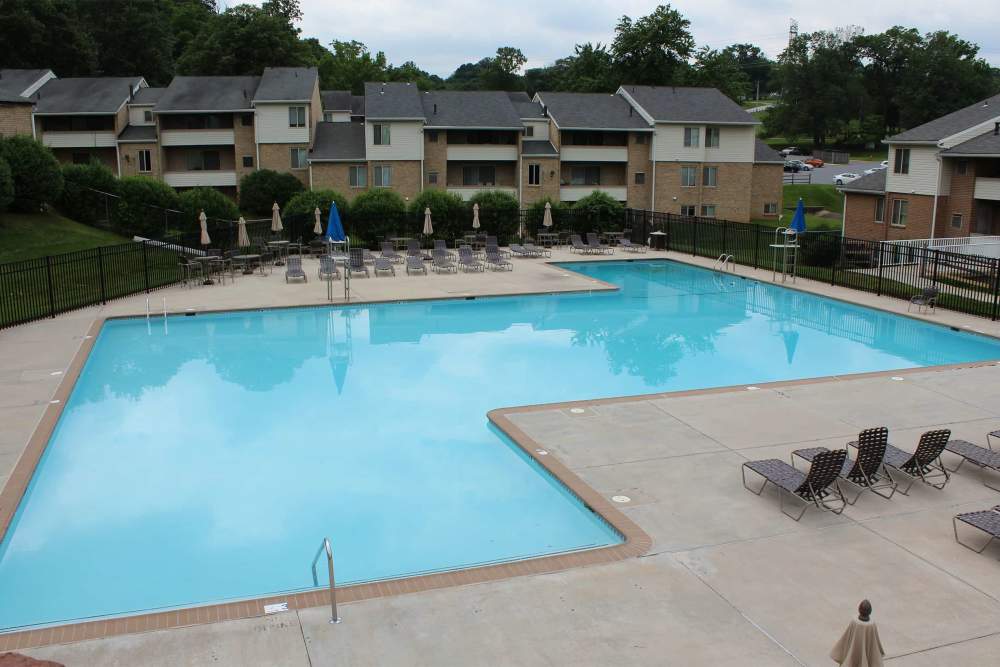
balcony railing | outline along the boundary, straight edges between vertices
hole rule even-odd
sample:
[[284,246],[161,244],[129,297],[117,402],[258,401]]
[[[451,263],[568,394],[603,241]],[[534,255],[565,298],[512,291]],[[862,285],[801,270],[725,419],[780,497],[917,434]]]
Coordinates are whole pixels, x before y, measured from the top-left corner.
[[449,185],[446,190],[451,194],[455,194],[459,196],[465,201],[467,201],[480,192],[493,191],[497,191],[504,192],[512,196],[517,197],[517,191],[516,187],[508,186],[453,186]]
[[585,146],[563,145],[560,150],[562,162],[628,162],[628,149],[624,146]]
[[627,201],[627,186],[623,185],[566,185],[560,187],[560,200],[566,202],[574,202],[587,196],[596,190],[605,193],[619,201]]
[[56,132],[44,132],[42,136],[43,145],[53,148],[75,148],[116,147],[116,134],[112,131],[58,131]]
[[1000,201],[1000,178],[977,177],[975,180],[974,198],[987,200]]
[[447,148],[447,161],[481,161],[485,160],[494,161],[516,161],[518,157],[516,145],[476,144],[449,144]]
[[235,145],[235,134],[233,129],[199,129],[197,130],[163,130],[160,134],[160,142],[162,146],[194,146],[217,145]]
[[235,171],[213,170],[203,170],[201,171],[184,171],[164,172],[163,177],[164,182],[173,187],[223,186],[237,186],[237,177]]

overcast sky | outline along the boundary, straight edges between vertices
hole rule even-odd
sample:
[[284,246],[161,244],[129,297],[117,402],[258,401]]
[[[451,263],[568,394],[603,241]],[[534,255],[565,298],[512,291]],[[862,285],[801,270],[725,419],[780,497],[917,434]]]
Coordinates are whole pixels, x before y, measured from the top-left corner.
[[[613,2],[594,0],[505,0],[501,2],[474,0],[363,0],[356,2],[321,0],[300,0],[305,15],[300,26],[305,37],[317,37],[324,45],[335,39],[363,41],[372,51],[382,50],[393,65],[412,60],[425,70],[447,77],[458,65],[492,55],[499,46],[511,45],[521,49],[531,67],[551,64],[555,59],[571,53],[576,43],[612,41],[616,20],[624,13],[635,19],[652,11],[658,2],[631,0]],[[1000,67],[1000,12],[987,9],[993,0],[759,0],[683,0],[670,3],[691,21],[691,29],[698,46],[722,47],[737,42],[754,42],[775,58],[788,39],[789,19],[796,18],[803,33],[853,24],[863,27],[869,34],[899,24],[927,31],[945,29],[980,45],[980,55]],[[219,4],[234,5],[239,0],[227,0]]]

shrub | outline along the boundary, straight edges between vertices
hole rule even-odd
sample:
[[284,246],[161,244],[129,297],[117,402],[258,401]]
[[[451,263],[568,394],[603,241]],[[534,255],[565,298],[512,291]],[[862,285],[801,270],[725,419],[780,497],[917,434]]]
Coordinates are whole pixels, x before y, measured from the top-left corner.
[[[582,216],[589,225],[588,231],[602,231],[621,228],[624,214],[624,206],[608,194],[596,190],[577,201],[572,208],[576,216]],[[577,228],[582,221],[576,220]]]
[[234,221],[239,218],[239,210],[234,201],[217,190],[207,187],[197,187],[181,193],[178,197],[180,209],[184,214],[184,221],[196,220],[203,209],[208,218],[217,221],[221,220]]
[[58,207],[63,214],[79,222],[91,225],[106,219],[109,205],[107,196],[93,191],[96,190],[117,195],[118,181],[111,169],[96,161],[86,164],[63,164],[61,168],[64,181],[64,189],[57,203]]
[[471,226],[471,214],[466,204],[459,196],[440,189],[429,189],[418,194],[410,204],[410,217],[418,227],[418,231],[422,231],[423,227],[424,212],[426,208],[430,208],[432,215],[432,222],[435,238],[452,239],[460,235]]
[[244,176],[240,182],[240,190],[239,203],[241,209],[255,215],[262,216],[270,216],[275,202],[283,209],[291,198],[304,189],[302,183],[294,175],[287,173],[281,173],[266,169],[262,169]]
[[288,216],[304,214],[309,215],[310,224],[306,225],[311,230],[313,217],[314,209],[319,208],[324,226],[329,214],[331,202],[336,202],[338,210],[342,218],[348,213],[348,203],[346,197],[342,194],[333,190],[325,189],[321,190],[310,190],[301,192],[292,197],[283,210],[283,215]]
[[357,196],[351,204],[346,230],[348,234],[361,239],[363,243],[370,246],[380,239],[395,234],[416,233],[415,225],[406,217],[406,204],[400,195],[394,191],[386,188],[375,188]]
[[51,151],[40,142],[28,136],[15,136],[0,140],[0,157],[6,161],[10,169],[14,188],[14,198],[11,208],[21,211],[38,211],[46,204],[57,201],[63,191],[63,177],[58,162]]
[[14,201],[14,185],[11,170],[5,159],[0,158],[0,211],[4,210]]
[[163,209],[177,210],[179,206],[179,199],[175,190],[162,182],[145,176],[130,176],[119,180],[119,195],[112,213],[113,226],[128,235],[139,235],[155,238],[164,238],[167,234],[167,229],[187,228],[188,224],[181,220],[176,213],[165,213]]
[[527,208],[526,219],[526,232],[530,235],[536,234],[540,231],[545,231],[542,226],[546,202],[551,204],[551,209],[553,224],[551,231],[573,228],[570,223],[571,208],[568,203],[553,200],[551,197],[546,197],[533,203]]
[[[520,221],[520,212],[518,200],[514,196],[500,190],[487,190],[478,193],[470,199],[469,206],[479,204],[481,231],[491,235],[495,235],[504,240],[514,237],[518,232]],[[471,226],[471,212],[469,218]]]

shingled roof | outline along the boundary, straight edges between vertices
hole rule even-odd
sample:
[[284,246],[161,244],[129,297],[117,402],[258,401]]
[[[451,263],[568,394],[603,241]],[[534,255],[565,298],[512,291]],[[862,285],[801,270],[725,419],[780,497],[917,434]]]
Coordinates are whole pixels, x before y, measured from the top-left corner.
[[290,67],[269,67],[264,70],[253,98],[253,102],[307,102],[311,100],[318,80],[318,70],[314,68]]
[[692,87],[652,86],[625,85],[619,89],[635,101],[654,121],[667,123],[686,122],[725,124],[760,124],[757,120],[734,101],[715,88]]
[[314,144],[309,153],[308,159],[313,162],[330,161],[364,161],[366,157],[365,148],[365,128],[363,122],[321,122],[317,124]]
[[350,111],[352,98],[350,91],[343,91],[329,90],[327,91],[321,91],[321,100],[323,111]]
[[900,133],[889,138],[889,142],[921,142],[934,143],[969,128],[994,119],[1000,118],[1000,94],[998,94]]
[[421,94],[421,100],[427,127],[448,128],[472,128],[521,130],[522,124],[519,115],[505,92],[489,91],[428,91]]
[[1000,156],[1000,134],[995,133],[994,129],[941,152],[941,155],[947,157],[957,157],[966,156],[973,157]]
[[144,80],[140,77],[87,77],[80,78],[50,79],[36,94],[37,103],[34,111],[39,114],[114,114],[129,100],[135,89]]
[[175,76],[153,109],[157,113],[171,113],[191,111],[204,112],[212,111],[219,112],[246,111],[251,110],[253,98],[261,77],[251,76]]
[[887,170],[883,169],[879,169],[871,174],[861,176],[861,177],[838,187],[839,190],[846,192],[852,192],[862,194],[885,194],[886,174]]
[[783,164],[785,160],[784,156],[780,153],[772,148],[763,141],[759,139],[755,139],[755,144],[754,163],[776,163]]
[[649,123],[623,98],[619,95],[595,93],[551,92],[540,92],[536,95],[560,129],[621,130],[651,130]]
[[411,120],[424,118],[424,113],[418,88],[415,84],[402,82],[373,83],[369,82],[365,84],[365,112],[367,117],[373,120],[386,119],[406,119]]

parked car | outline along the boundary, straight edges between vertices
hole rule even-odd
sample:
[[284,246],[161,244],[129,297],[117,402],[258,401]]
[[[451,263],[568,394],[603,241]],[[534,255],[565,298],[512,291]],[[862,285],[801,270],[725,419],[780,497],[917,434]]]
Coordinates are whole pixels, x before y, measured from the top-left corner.
[[887,169],[889,165],[889,164],[888,160],[883,160],[880,164],[881,168],[883,169]]
[[[810,171],[813,167],[801,160],[795,159],[789,159],[785,161],[786,167],[791,164],[794,168],[789,171],[795,171],[795,172],[802,171]],[[790,170],[786,168],[787,172]]]
[[795,147],[786,147],[779,152],[784,156],[787,157],[791,155],[801,155],[802,153],[799,148]]
[[834,183],[837,185],[843,185],[859,178],[860,176],[859,174],[850,172],[839,174],[834,176]]
[[871,168],[867,169],[862,173],[865,175],[870,175],[876,173],[876,172],[881,170],[881,166],[876,168]]
[[803,160],[804,163],[814,168],[820,168],[825,166],[825,162],[821,159],[816,157],[811,157]]

